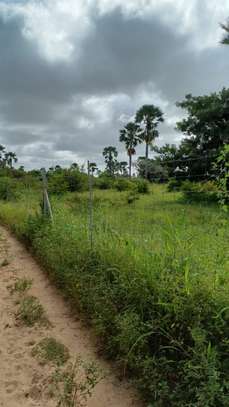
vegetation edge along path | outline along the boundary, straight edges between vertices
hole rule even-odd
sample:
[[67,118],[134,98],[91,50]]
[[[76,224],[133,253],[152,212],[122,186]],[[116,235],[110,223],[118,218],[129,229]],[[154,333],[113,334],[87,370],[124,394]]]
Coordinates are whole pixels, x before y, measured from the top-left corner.
[[[54,337],[66,346],[73,358],[79,356],[85,361],[94,361],[105,376],[94,389],[92,397],[88,402],[87,407],[115,407],[142,406],[135,393],[126,382],[121,382],[112,371],[111,367],[97,356],[93,336],[88,328],[84,326],[80,320],[72,316],[69,307],[45,274],[25,247],[11,233],[6,227],[0,226],[1,246],[0,252],[2,263],[0,271],[1,288],[3,292],[2,299],[3,303],[1,317],[2,332],[1,339],[6,346],[2,347],[2,362],[0,368],[0,376],[5,378],[5,368],[11,378],[2,381],[0,388],[0,406],[9,405],[13,407],[18,406],[18,401],[23,402],[23,406],[35,405],[40,406],[43,400],[39,390],[45,379],[43,371],[47,373],[47,369],[32,361],[31,351],[32,347],[38,341],[48,336]],[[34,281],[30,290],[32,296],[38,299],[44,309],[50,323],[49,327],[45,326],[38,328],[20,326],[14,318],[14,301],[9,291],[9,287],[13,286],[16,280],[25,282]],[[54,401],[45,399],[46,407],[55,407]],[[7,247],[7,255],[4,248]]]

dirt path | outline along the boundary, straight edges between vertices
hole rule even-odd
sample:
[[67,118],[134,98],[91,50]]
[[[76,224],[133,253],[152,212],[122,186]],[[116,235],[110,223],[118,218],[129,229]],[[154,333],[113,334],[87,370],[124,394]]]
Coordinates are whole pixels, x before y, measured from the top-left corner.
[[[142,405],[130,387],[117,379],[111,371],[108,365],[97,357],[92,336],[89,329],[84,327],[81,321],[71,316],[69,308],[55,288],[50,284],[48,279],[32,257],[18,241],[7,231],[0,227],[0,265],[6,259],[0,269],[0,407],[16,407],[20,406],[27,407],[37,406],[46,407],[56,407],[56,401],[43,395],[42,388],[50,376],[52,368],[48,365],[42,366],[31,354],[32,347],[45,337],[53,337],[65,345],[69,350],[72,357],[79,355],[85,360],[95,360],[106,373],[106,377],[95,387],[92,398],[88,402],[87,407],[138,407]],[[17,279],[24,277],[32,279],[33,283],[29,293],[39,299],[44,308],[52,327],[37,326],[29,327],[16,323],[15,316],[16,307],[15,300],[7,287],[13,284]]]

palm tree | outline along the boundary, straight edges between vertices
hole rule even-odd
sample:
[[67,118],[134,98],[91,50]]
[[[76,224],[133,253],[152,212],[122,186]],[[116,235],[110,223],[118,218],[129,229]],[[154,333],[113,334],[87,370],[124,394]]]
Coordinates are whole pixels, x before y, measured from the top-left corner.
[[98,170],[97,164],[93,162],[89,162],[91,163],[89,165],[90,169],[91,172],[93,176],[95,172],[97,170]]
[[70,170],[79,170],[79,165],[76,163],[72,163],[70,167]]
[[5,156],[4,158],[5,151],[5,147],[2,145],[0,145],[0,166],[3,167],[5,166]]
[[149,157],[149,147],[153,142],[159,135],[157,128],[157,127],[159,123],[164,121],[162,111],[157,107],[153,105],[144,105],[137,111],[135,121],[141,128],[142,129],[139,135],[139,137],[143,143],[144,141],[146,145],[145,157],[147,161]]
[[109,147],[105,147],[103,151],[103,155],[105,159],[106,166],[106,170],[107,170],[110,176],[114,176],[115,171],[117,167],[117,161],[118,153],[116,147],[112,146],[107,146]]
[[120,162],[119,163],[119,170],[122,176],[128,176],[127,167],[128,167],[128,163],[126,161],[122,161]]
[[229,19],[227,23],[228,24],[221,24],[222,29],[224,30],[225,34],[222,40],[221,41],[222,45],[223,44],[229,45]]
[[131,177],[132,163],[132,157],[136,152],[135,148],[140,141],[139,136],[139,127],[136,123],[130,122],[121,130],[120,131],[120,139],[119,137],[120,142],[126,143],[125,144],[125,145],[129,159],[129,177]]
[[12,170],[13,165],[13,161],[15,164],[18,160],[15,153],[11,152],[7,152],[6,154],[5,152],[5,159],[6,165],[7,163]]

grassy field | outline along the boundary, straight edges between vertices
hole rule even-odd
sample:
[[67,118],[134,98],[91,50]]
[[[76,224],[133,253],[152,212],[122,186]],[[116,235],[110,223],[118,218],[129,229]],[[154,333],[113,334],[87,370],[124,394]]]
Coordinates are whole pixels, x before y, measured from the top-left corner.
[[75,193],[53,198],[54,225],[38,217],[40,195],[31,191],[25,191],[17,202],[0,203],[0,220],[12,228],[19,237],[32,246],[37,256],[49,273],[51,278],[86,316],[91,322],[100,341],[100,345],[106,355],[117,360],[122,372],[132,378],[146,399],[152,406],[213,407],[228,406],[229,348],[229,278],[229,227],[228,216],[215,205],[206,203],[198,204],[184,202],[180,193],[168,193],[165,186],[154,185],[149,194],[142,195],[132,203],[128,203],[128,192],[106,191],[94,191],[93,210],[93,246],[91,250],[88,234],[88,193]]

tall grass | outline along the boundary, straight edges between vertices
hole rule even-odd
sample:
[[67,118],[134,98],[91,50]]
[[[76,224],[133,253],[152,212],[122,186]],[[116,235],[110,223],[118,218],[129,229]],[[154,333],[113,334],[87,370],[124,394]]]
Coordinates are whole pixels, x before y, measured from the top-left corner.
[[107,356],[116,359],[124,373],[132,377],[145,398],[154,406],[187,406],[214,407],[229,406],[227,397],[229,368],[228,329],[229,323],[228,278],[229,259],[228,244],[229,238],[228,217],[215,206],[185,205],[177,193],[167,194],[163,187],[156,187],[152,193],[129,205],[127,193],[111,191],[96,192],[94,202],[94,245],[91,251],[88,236],[87,198],[86,193],[66,195],[58,200],[53,200],[54,212],[54,225],[47,223],[34,214],[38,207],[34,200],[26,209],[22,201],[0,205],[0,218],[16,231],[17,235],[31,244],[53,280],[75,304],[91,321],[100,340],[100,344]]

